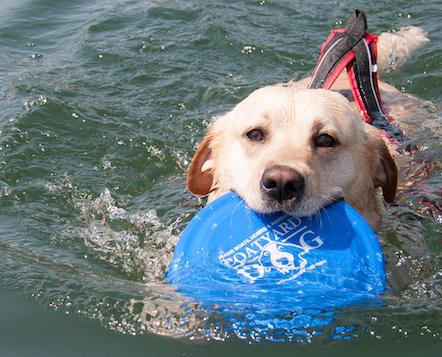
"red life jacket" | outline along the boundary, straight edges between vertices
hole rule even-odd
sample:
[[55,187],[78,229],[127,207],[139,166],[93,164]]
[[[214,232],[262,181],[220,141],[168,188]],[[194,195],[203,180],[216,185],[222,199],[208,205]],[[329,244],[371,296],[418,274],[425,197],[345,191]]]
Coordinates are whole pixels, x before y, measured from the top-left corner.
[[377,69],[377,44],[378,36],[366,32],[367,26],[365,14],[359,10],[355,10],[348,22],[346,28],[332,30],[324,44],[322,45],[317,63],[313,71],[308,88],[319,88],[330,89],[342,71],[346,68],[348,80],[355,100],[360,110],[361,115],[364,121],[386,132],[391,140],[395,142],[401,141],[405,138],[403,133],[392,121],[388,113],[384,110],[378,86]]

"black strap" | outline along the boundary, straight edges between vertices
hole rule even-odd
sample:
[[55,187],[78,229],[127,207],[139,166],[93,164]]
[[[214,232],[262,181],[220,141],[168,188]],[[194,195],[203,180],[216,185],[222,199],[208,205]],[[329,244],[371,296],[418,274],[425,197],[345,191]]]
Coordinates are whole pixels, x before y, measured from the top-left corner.
[[404,135],[399,128],[391,123],[388,117],[383,111],[379,98],[379,94],[377,91],[377,81],[375,69],[374,70],[375,63],[370,45],[369,45],[365,39],[356,44],[353,49],[355,56],[352,66],[359,95],[362,101],[366,111],[371,120],[372,125],[387,132],[391,137],[398,141],[401,141],[405,139]]

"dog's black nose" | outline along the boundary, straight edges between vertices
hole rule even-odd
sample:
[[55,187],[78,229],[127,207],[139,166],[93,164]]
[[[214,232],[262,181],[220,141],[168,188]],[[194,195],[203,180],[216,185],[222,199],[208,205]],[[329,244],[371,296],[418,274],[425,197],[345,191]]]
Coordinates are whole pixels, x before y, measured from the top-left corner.
[[266,168],[262,176],[261,183],[261,187],[264,192],[271,197],[281,203],[284,201],[294,198],[299,199],[303,194],[305,186],[304,177],[296,170],[290,167],[281,165],[273,165],[267,168]]

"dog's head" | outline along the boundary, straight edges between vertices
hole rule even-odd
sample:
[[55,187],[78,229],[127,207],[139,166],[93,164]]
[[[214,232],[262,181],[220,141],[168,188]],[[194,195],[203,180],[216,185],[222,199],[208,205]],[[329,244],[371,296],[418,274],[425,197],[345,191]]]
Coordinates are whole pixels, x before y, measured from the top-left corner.
[[230,112],[215,121],[195,154],[188,172],[187,184],[190,191],[198,195],[208,195],[211,200],[230,190],[234,191],[245,200],[250,208],[263,213],[282,210],[290,214],[302,216],[314,214],[329,203],[340,197],[344,198],[363,215],[375,229],[380,223],[385,209],[376,188],[381,186],[386,202],[392,201],[395,195],[397,182],[397,171],[396,166],[383,140],[372,127],[364,123],[350,104],[341,94],[321,89],[307,90],[281,86],[272,86],[257,90],[239,104]]

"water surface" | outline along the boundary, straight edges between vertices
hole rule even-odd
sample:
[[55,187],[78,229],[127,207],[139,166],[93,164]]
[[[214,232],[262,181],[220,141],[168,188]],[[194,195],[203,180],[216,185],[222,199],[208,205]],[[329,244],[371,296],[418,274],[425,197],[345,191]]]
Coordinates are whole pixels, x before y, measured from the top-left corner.
[[[0,4],[0,287],[50,310],[70,316],[59,321],[62,327],[92,321],[91,334],[128,334],[141,336],[156,349],[160,349],[155,336],[180,337],[187,341],[204,337],[220,354],[238,349],[238,339],[222,329],[222,316],[191,303],[188,307],[194,319],[183,321],[183,298],[162,281],[180,232],[199,207],[197,200],[185,190],[185,172],[194,151],[212,117],[225,112],[253,90],[264,85],[305,77],[313,69],[319,48],[331,27],[341,26],[355,5],[366,11],[371,32],[391,30],[408,25],[422,26],[432,40],[399,72],[388,73],[383,79],[420,99],[416,103],[429,113],[425,118],[407,118],[412,140],[420,147],[413,160],[426,162],[415,172],[404,172],[405,177],[412,177],[413,184],[399,194],[397,206],[392,208],[380,237],[386,249],[392,288],[381,307],[361,306],[339,310],[335,322],[318,335],[300,339],[289,332],[277,335],[284,340],[330,345],[337,326],[355,325],[346,348],[353,352],[366,344],[387,348],[388,344],[407,342],[416,346],[433,346],[440,341],[442,314],[441,293],[441,217],[434,205],[440,204],[441,186],[441,87],[442,67],[440,49],[442,45],[441,4],[436,0],[426,2],[380,1],[366,6],[366,2],[334,1],[303,2],[299,1],[73,1],[23,0]],[[18,317],[23,306],[5,298],[0,309]],[[220,327],[207,335],[206,325],[211,323]],[[31,314],[30,320],[35,322],[47,315]],[[178,350],[196,352],[188,345],[179,345]],[[7,330],[11,319],[0,320],[0,325]],[[229,340],[221,346],[212,340]],[[425,170],[430,171],[423,179],[417,179]],[[274,347],[261,347],[260,354]],[[17,337],[16,346],[22,346],[22,340]],[[122,338],[122,345],[132,343]]]

